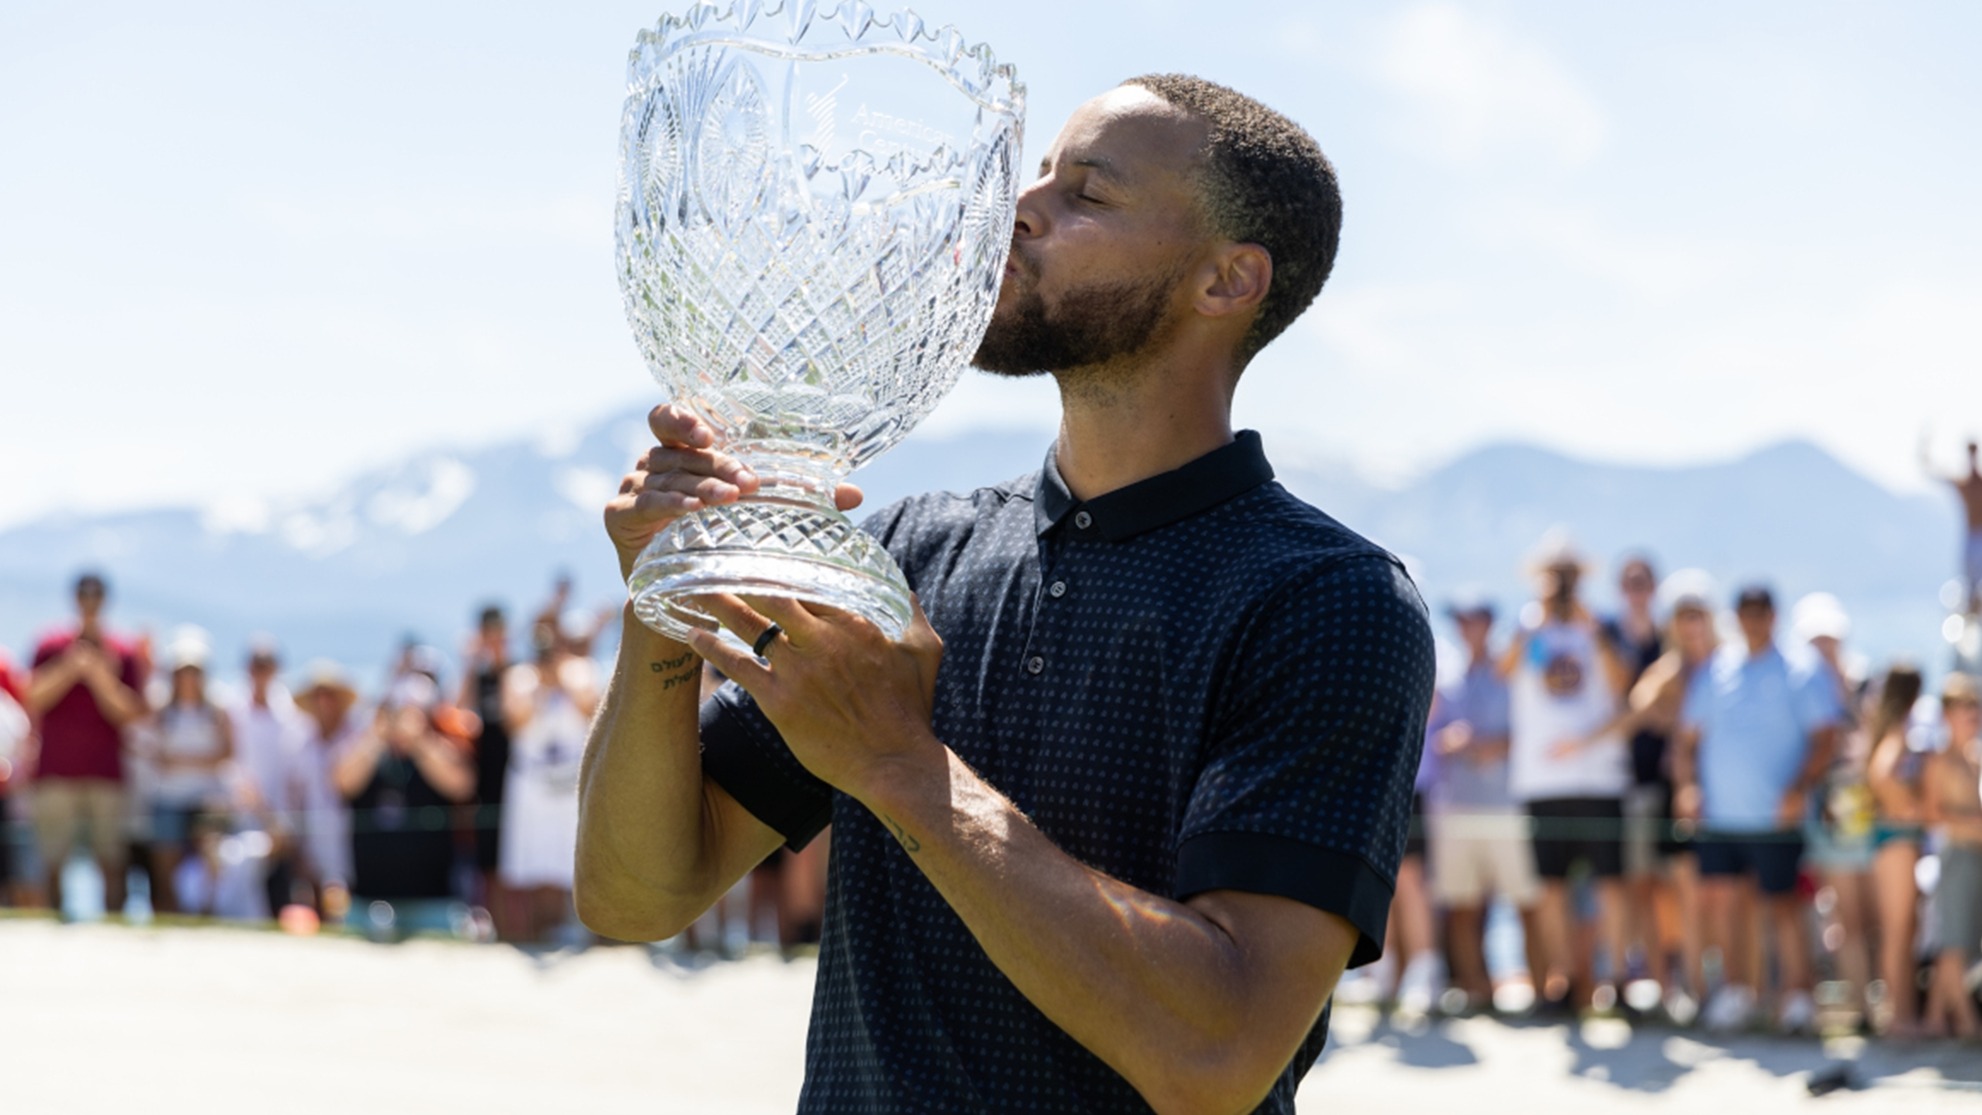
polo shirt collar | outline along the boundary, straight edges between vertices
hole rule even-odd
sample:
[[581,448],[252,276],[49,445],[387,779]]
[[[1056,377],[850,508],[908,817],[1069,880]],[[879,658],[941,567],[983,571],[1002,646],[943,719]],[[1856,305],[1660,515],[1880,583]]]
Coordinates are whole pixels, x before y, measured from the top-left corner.
[[1275,477],[1256,431],[1241,430],[1233,441],[1169,472],[1154,476],[1083,502],[1072,495],[1058,471],[1055,451],[1049,449],[1040,475],[1035,500],[1036,531],[1042,536],[1066,520],[1069,537],[1116,542],[1189,518],[1258,487]]

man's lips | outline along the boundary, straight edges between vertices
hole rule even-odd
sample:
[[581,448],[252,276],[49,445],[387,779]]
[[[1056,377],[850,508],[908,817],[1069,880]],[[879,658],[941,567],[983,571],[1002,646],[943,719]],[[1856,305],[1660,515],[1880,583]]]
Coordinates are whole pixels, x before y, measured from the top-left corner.
[[1016,245],[1008,254],[1003,274],[1008,278],[1015,275],[1022,275],[1030,277],[1036,274],[1036,268],[1023,258]]

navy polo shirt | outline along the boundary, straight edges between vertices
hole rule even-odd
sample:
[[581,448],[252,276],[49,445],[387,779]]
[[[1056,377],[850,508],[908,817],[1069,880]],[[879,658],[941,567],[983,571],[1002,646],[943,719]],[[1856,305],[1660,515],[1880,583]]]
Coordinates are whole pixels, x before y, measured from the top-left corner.
[[[1050,455],[1041,473],[965,495],[927,494],[884,509],[864,524],[896,558],[946,647],[937,680],[934,733],[1069,855],[1117,880],[1179,900],[1216,888],[1281,895],[1345,917],[1361,932],[1351,965],[1378,956],[1403,844],[1435,667],[1424,604],[1396,559],[1275,484],[1256,433],[1180,468],[1083,503],[1070,495]],[[1012,986],[878,818],[804,771],[746,693],[728,684],[703,709],[704,772],[795,847],[834,824],[827,907],[800,1110],[809,1113],[1147,1111],[1127,1082],[1053,1024]],[[1326,1011],[1259,1111],[1292,1112],[1295,1087],[1322,1049]]]

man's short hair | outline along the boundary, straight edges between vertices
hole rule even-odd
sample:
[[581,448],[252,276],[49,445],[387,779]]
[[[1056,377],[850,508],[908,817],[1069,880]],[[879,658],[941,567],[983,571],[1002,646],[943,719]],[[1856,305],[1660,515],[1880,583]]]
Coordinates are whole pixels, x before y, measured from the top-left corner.
[[1233,241],[1258,244],[1268,252],[1273,266],[1271,284],[1239,352],[1241,366],[1281,333],[1313,302],[1333,268],[1341,228],[1341,199],[1335,173],[1313,137],[1288,118],[1237,91],[1189,74],[1148,74],[1127,80],[1207,123],[1209,134],[1200,162],[1200,201],[1211,232]]
[[73,594],[78,597],[88,594],[99,596],[107,596],[107,585],[104,577],[96,571],[87,570],[80,573],[73,582]]

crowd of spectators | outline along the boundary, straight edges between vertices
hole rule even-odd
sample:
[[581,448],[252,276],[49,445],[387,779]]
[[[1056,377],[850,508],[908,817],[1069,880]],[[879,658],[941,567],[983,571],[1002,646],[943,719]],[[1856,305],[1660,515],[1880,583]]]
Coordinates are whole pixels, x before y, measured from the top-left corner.
[[[1703,572],[1683,569],[1660,580],[1649,557],[1633,554],[1617,564],[1617,612],[1600,616],[1583,600],[1593,561],[1553,531],[1531,561],[1539,593],[1510,619],[1480,594],[1459,593],[1442,604],[1463,653],[1443,671],[1427,731],[1412,840],[1400,875],[1385,960],[1347,981],[1344,997],[1385,1001],[1406,1012],[1614,1010],[1722,1032],[1764,1027],[1795,1034],[1852,1027],[1887,1036],[1978,1039],[1977,988],[1982,970],[1982,711],[1970,662],[1928,688],[1918,665],[1899,660],[1872,671],[1845,647],[1851,624],[1839,601],[1821,592],[1797,600],[1781,630],[1771,587],[1755,582],[1723,595]],[[1506,912],[1498,958],[1490,957],[1489,904]]]
[[[1818,592],[1797,602],[1781,632],[1773,591],[1754,583],[1724,595],[1696,569],[1659,578],[1648,556],[1618,563],[1616,612],[1600,616],[1583,598],[1595,563],[1554,533],[1531,560],[1538,595],[1508,619],[1482,594],[1461,592],[1439,602],[1455,636],[1428,723],[1411,841],[1399,877],[1384,960],[1345,979],[1342,998],[1384,1001],[1405,1012],[1613,1010],[1730,1032],[1762,1025],[1800,1034],[1841,1023],[1892,1036],[1978,1037],[1976,986],[1982,972],[1982,719],[1975,677],[1953,669],[1931,689],[1911,662],[1870,670],[1845,648],[1851,625],[1837,599]],[[577,783],[585,737],[602,686],[592,648],[610,613],[579,617],[562,582],[530,623],[520,659],[500,607],[481,611],[450,692],[439,652],[409,639],[370,701],[337,663],[311,662],[286,685],[278,646],[256,639],[232,699],[217,699],[211,640],[190,626],[158,646],[114,635],[104,623],[105,579],[86,573],[75,581],[75,622],[40,639],[23,667],[0,664],[0,904],[62,908],[72,856],[95,860],[106,910],[348,927],[378,938],[425,931],[534,944],[584,938],[571,907]],[[733,954],[757,939],[792,946],[818,938],[827,841],[767,860],[685,936],[685,947]]]
[[[108,915],[270,920],[303,932],[336,925],[388,940],[423,932],[536,944],[583,941],[571,904],[579,765],[601,682],[592,647],[607,617],[572,610],[564,581],[527,627],[527,653],[513,658],[507,619],[499,606],[482,609],[460,660],[458,685],[448,687],[443,654],[410,638],[368,701],[348,669],[318,660],[286,676],[279,646],[269,638],[251,641],[241,678],[221,678],[208,633],[188,625],[161,641],[121,636],[106,624],[107,582],[88,572],[74,582],[75,621],[40,637],[18,667],[0,651],[0,905],[74,911],[79,903],[62,892],[80,854],[93,860]],[[803,874],[774,861],[698,931],[703,946],[734,953],[759,934],[789,945],[816,938],[821,875],[811,863]]]

